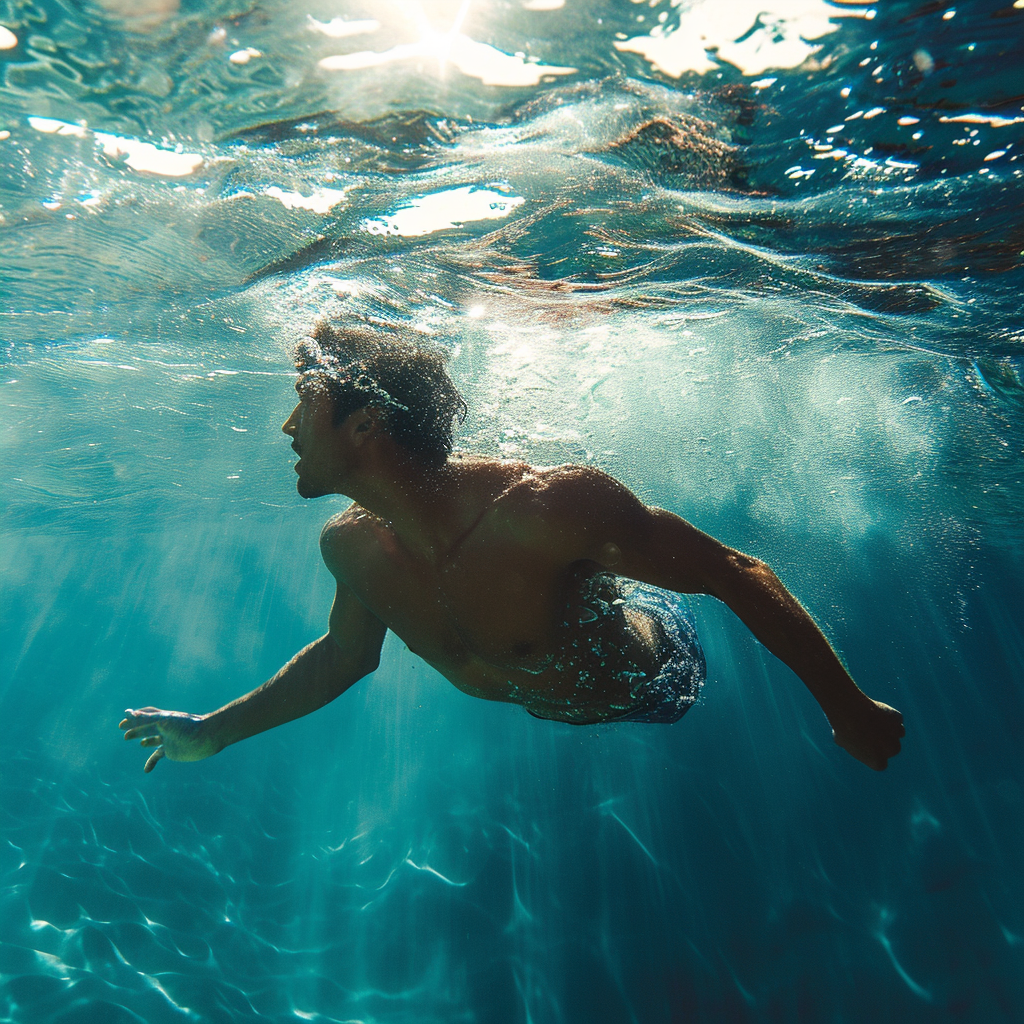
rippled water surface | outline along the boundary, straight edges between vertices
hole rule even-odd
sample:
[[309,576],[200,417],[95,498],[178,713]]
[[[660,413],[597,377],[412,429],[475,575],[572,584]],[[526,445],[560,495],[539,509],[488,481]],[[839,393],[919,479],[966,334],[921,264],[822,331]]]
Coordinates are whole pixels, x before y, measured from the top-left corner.
[[[189,0],[73,2],[0,2],[0,414],[3,492],[0,666],[0,1019],[21,1024],[306,1021],[400,1024],[1010,1021],[1024,1020],[1022,513],[1024,4],[709,0],[235,4]],[[822,624],[864,689],[906,714],[905,752],[877,776],[832,746],[826,722],[799,682],[712,599],[696,601],[710,672],[702,703],[677,725],[571,728],[461,695],[390,636],[380,669],[325,710],[195,765],[163,763],[151,776],[115,728],[123,707],[150,704],[205,713],[258,684],[325,628],[332,583],[316,550],[319,526],[342,500],[300,501],[280,425],[293,404],[286,341],[321,313],[410,324],[451,348],[451,371],[471,402],[463,447],[546,462],[592,462],[726,541],[767,559]]]

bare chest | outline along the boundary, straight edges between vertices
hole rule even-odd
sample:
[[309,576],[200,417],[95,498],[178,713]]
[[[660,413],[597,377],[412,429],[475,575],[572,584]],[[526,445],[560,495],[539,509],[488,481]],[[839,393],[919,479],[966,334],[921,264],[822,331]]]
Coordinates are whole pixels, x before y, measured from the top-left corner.
[[502,671],[540,672],[556,653],[564,611],[564,567],[515,541],[482,531],[438,567],[408,556],[397,544],[384,542],[368,553],[349,582],[361,600],[405,642],[409,648],[448,675],[475,661]]

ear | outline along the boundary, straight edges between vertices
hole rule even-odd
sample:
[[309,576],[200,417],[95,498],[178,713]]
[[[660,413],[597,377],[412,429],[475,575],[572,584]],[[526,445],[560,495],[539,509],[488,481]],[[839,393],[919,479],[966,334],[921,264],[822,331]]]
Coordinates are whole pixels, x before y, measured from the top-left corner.
[[349,416],[346,426],[350,433],[353,441],[357,445],[362,444],[374,437],[382,429],[383,419],[382,410],[376,407],[370,406],[353,411]]

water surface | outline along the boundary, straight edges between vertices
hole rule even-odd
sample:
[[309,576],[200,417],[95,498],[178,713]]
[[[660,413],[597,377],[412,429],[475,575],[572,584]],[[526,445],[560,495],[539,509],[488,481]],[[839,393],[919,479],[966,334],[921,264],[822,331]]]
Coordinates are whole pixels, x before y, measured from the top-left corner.
[[[772,2],[264,3],[66,4],[48,1],[0,6],[0,220],[2,517],[0,1019],[21,1022],[427,1022],[1015,1021],[1024,1016],[1021,541],[1024,335],[1020,320],[1024,9],[1005,0],[964,5]],[[823,625],[863,688],[906,714],[905,751],[879,776],[832,747],[827,724],[801,684],[712,599],[696,601],[710,669],[703,702],[678,725],[571,728],[461,695],[390,637],[380,670],[325,710],[196,765],[163,764],[149,777],[115,728],[122,708],[149,704],[203,713],[254,687],[325,629],[332,588],[316,548],[320,523],[344,503],[298,499],[281,425],[293,402],[286,341],[321,313],[405,323],[450,347],[452,372],[470,401],[464,448],[534,460],[591,462],[731,544],[766,558]]]

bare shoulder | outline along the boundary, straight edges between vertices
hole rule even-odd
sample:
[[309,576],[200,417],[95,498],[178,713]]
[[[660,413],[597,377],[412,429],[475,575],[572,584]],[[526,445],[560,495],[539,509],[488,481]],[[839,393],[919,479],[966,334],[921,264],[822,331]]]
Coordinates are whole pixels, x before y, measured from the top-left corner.
[[447,466],[462,486],[468,486],[475,490],[504,490],[513,486],[532,471],[532,467],[520,460],[503,459],[463,453],[457,453],[451,457]]
[[510,505],[524,509],[530,505],[550,515],[599,515],[610,511],[620,512],[631,509],[642,509],[645,505],[624,484],[597,467],[577,464],[565,464],[554,466],[532,467],[509,493]]
[[335,577],[345,575],[345,568],[359,552],[365,551],[367,544],[376,543],[378,520],[354,501],[346,510],[333,516],[325,523],[320,536],[320,550],[325,563]]
[[507,496],[521,486],[534,470],[527,463],[516,460],[499,459],[481,456],[458,454],[449,461],[448,468],[453,475],[456,489],[465,496],[468,505],[472,507],[489,508],[504,501]]
[[599,559],[601,548],[614,538],[620,546],[624,537],[642,535],[646,530],[650,511],[631,491],[613,477],[594,466],[568,464],[548,467],[532,467],[511,487],[497,504],[497,521],[523,544],[533,548],[542,548],[567,556],[570,562],[580,558]]

